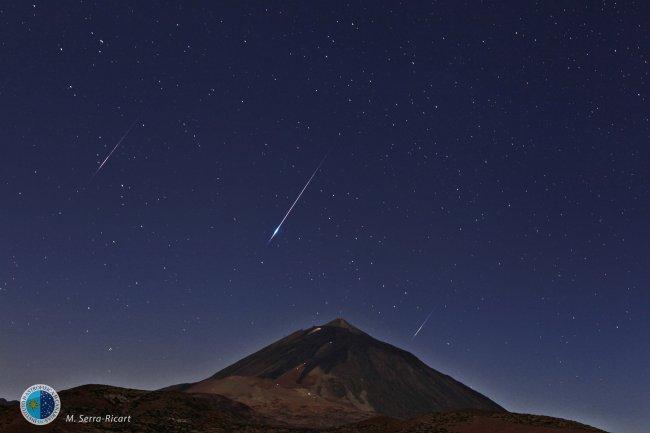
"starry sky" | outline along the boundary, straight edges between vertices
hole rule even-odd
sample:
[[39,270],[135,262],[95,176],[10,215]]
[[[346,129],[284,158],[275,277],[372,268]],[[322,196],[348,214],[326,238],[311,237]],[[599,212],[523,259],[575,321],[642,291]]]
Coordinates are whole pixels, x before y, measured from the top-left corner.
[[[150,389],[201,379],[290,332],[342,316],[374,336],[411,351],[432,366],[481,391],[510,410],[571,418],[619,433],[641,433],[650,422],[650,361],[649,156],[648,73],[650,12],[642,2],[385,2],[81,2],[3,2],[0,12],[0,397],[15,399],[32,383],[46,383],[60,389],[88,382]],[[326,153],[327,157],[273,241],[267,240]],[[95,176],[98,167],[119,141],[119,146]],[[429,314],[430,319],[414,339],[413,334]]]

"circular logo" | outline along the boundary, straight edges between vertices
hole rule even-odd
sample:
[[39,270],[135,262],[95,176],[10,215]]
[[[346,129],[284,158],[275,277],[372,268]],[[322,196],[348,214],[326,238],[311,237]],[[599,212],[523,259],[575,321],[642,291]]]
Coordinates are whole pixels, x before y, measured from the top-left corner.
[[56,391],[50,386],[42,384],[37,384],[28,388],[21,396],[20,405],[22,414],[26,420],[35,425],[43,425],[48,424],[54,420],[58,415],[60,410],[60,400]]

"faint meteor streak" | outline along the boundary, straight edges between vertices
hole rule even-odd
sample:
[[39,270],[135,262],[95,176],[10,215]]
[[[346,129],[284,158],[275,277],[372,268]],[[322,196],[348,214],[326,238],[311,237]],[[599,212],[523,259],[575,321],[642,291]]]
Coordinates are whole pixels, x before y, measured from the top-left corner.
[[119,140],[117,143],[102,162],[99,166],[98,168],[91,178],[91,180],[95,177],[104,166],[109,159],[125,138],[126,138],[138,121],[140,117],[140,115],[138,115],[134,121]]
[[312,174],[309,178],[304,186],[278,225],[273,232],[268,241],[269,244],[273,239],[279,232],[282,225],[285,221],[309,185],[312,180],[315,176],[329,154],[328,151],[322,159]]
[[433,313],[433,309],[426,318],[415,332],[412,337],[412,340],[416,339],[415,338],[418,334],[423,328],[426,324]]

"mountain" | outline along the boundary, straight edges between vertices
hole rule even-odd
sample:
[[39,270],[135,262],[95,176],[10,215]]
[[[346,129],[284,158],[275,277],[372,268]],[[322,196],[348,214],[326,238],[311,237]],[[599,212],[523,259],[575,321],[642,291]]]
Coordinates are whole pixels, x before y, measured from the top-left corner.
[[[152,433],[156,432],[175,433],[197,432],[206,433],[419,433],[605,433],[598,429],[571,421],[542,416],[510,413],[486,397],[455,380],[427,366],[410,353],[375,339],[342,319],[337,319],[324,325],[295,332],[200,382],[177,385],[159,391],[146,391],[102,385],[87,385],[60,391],[61,412],[55,421],[45,426],[34,426],[24,420],[16,401],[0,405],[0,433]],[[105,415],[128,417],[128,421],[106,422]],[[81,422],[82,416],[99,417],[101,421]]]
[[211,377],[197,383],[180,385],[176,389],[191,393],[220,394],[250,406],[255,411],[291,425],[315,427],[328,427],[368,419],[379,415],[404,419],[431,412],[473,409],[504,413],[503,408],[485,396],[450,377],[429,367],[410,353],[375,339],[339,317],[324,325],[297,331],[224,369]]
[[13,406],[18,404],[18,401],[9,401],[3,398],[0,398],[0,406]]

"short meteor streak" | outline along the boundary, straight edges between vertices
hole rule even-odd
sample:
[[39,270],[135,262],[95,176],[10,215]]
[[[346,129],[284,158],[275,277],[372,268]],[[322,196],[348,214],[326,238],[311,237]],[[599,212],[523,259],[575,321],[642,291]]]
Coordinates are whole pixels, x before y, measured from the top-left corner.
[[99,166],[98,168],[91,178],[91,180],[97,175],[104,166],[115,151],[120,145],[125,138],[126,138],[138,121],[140,117],[139,115],[135,120],[130,126],[119,140],[112,150],[109,153]]
[[415,332],[412,337],[412,340],[416,339],[415,338],[418,334],[423,328],[426,324],[433,313],[433,309],[426,318]]
[[322,159],[300,192],[297,197],[288,210],[277,227],[275,229],[267,242],[270,243],[273,239],[279,232],[282,225],[285,221],[309,185],[321,167],[323,163],[329,154],[329,151]]

